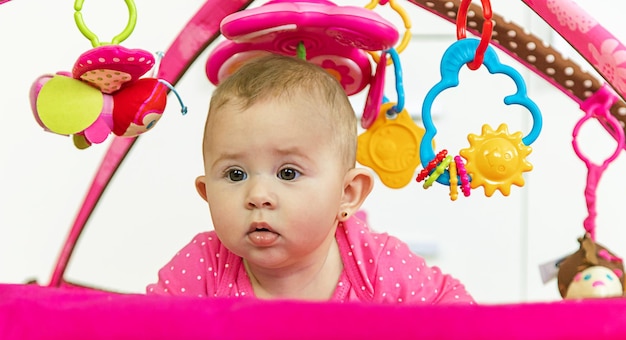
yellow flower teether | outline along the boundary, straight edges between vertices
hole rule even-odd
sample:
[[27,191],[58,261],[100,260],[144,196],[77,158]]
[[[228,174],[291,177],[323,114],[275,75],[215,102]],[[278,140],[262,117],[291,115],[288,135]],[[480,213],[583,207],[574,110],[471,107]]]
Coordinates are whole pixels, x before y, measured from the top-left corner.
[[393,118],[387,117],[387,111],[391,110],[395,103],[388,102],[382,105],[378,117],[368,130],[358,136],[357,161],[364,166],[369,167],[375,171],[385,185],[391,188],[402,188],[410,182],[417,167],[420,163],[419,146],[424,133],[424,129],[416,125],[406,110],[403,110]]

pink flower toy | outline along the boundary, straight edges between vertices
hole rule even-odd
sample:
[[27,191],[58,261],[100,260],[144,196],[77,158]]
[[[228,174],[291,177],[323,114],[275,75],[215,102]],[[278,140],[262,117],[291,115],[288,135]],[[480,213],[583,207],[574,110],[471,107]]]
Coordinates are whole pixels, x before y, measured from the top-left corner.
[[268,52],[296,56],[299,48],[307,54],[301,56],[327,70],[338,79],[348,95],[356,94],[369,84],[371,79],[371,66],[367,51],[381,51],[392,47],[400,37],[395,26],[372,11],[365,8],[350,6],[338,6],[329,1],[323,0],[294,1],[280,0],[273,0],[262,6],[234,13],[224,18],[221,23],[221,32],[227,39],[214,48],[208,58],[206,65],[206,72],[209,79],[213,84],[217,84],[231,74],[245,61]]
[[[74,143],[78,148],[86,148],[95,143],[102,143],[112,131],[116,136],[134,137],[152,128],[160,118],[165,108],[168,90],[174,88],[164,80],[151,77],[140,78],[154,67],[156,75],[155,59],[152,53],[139,49],[129,49],[119,45],[133,31],[136,21],[136,9],[133,0],[125,0],[129,11],[129,20],[126,28],[109,43],[101,43],[95,34],[86,27],[81,14],[83,0],[77,0],[74,6],[76,23],[81,33],[90,40],[94,48],[80,55],[71,72],[61,72],[41,76],[31,85],[30,98],[32,110],[36,120],[46,131],[64,135],[73,135]],[[187,113],[181,100],[182,112]]]

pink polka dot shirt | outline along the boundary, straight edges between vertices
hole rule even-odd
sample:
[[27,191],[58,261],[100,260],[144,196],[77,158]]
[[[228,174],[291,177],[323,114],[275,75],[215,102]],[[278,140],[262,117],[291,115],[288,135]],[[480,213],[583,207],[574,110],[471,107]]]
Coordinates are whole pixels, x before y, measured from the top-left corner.
[[[357,301],[366,302],[424,304],[474,303],[473,299],[458,280],[447,274],[442,273],[439,268],[427,266],[423,258],[412,253],[406,244],[396,238],[385,233],[373,233],[362,220],[352,216],[348,221],[339,224],[336,235],[344,268],[330,301],[349,302]],[[147,286],[147,294],[162,294],[196,296],[233,297],[254,297],[254,292],[241,258],[224,247],[217,237],[214,231],[199,233],[160,270],[158,282]]]

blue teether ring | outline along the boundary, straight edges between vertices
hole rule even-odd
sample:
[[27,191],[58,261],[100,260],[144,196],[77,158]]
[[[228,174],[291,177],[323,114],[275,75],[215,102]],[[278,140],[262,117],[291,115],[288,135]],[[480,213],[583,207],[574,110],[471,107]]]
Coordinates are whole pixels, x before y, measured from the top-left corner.
[[[459,82],[459,72],[462,67],[473,60],[480,41],[478,39],[467,38],[455,41],[445,52],[440,64],[441,81],[431,88],[425,97],[422,109],[422,117],[425,133],[420,144],[420,157],[423,168],[427,166],[429,162],[435,158],[435,152],[433,148],[433,140],[437,131],[432,120],[431,110],[434,99],[445,89],[458,86]],[[483,64],[491,74],[501,73],[509,76],[516,84],[517,92],[504,98],[505,105],[517,104],[526,107],[532,115],[533,125],[531,130],[521,141],[528,146],[536,140],[542,128],[542,117],[538,106],[528,97],[525,83],[521,75],[512,67],[502,64],[493,48],[489,45],[484,56]],[[448,170],[447,170],[437,178],[437,182],[446,185],[450,185]]]

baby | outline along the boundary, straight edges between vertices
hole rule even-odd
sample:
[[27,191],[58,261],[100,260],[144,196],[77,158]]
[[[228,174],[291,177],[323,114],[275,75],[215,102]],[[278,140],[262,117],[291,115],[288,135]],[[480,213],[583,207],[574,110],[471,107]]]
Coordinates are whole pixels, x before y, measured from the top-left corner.
[[261,299],[291,299],[315,301],[398,303],[412,304],[475,303],[458,280],[425,263],[424,259],[412,253],[405,243],[385,233],[374,233],[355,214],[372,189],[373,177],[367,169],[356,168],[357,119],[347,96],[338,81],[320,67],[297,58],[270,54],[249,61],[221,83],[213,93],[204,132],[203,148],[205,173],[196,179],[197,192],[208,204],[215,230],[198,234],[160,270],[158,282],[147,286],[147,293],[215,297],[255,297]]

